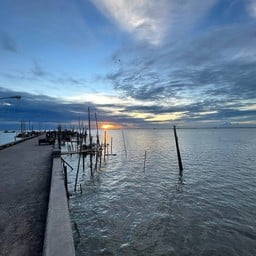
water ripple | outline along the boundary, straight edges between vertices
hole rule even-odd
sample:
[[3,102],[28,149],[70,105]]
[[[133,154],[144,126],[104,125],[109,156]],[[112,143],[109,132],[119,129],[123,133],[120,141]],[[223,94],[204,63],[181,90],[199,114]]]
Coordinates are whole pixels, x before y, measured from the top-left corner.
[[[129,130],[124,133],[127,149],[127,157],[124,151],[122,134],[118,131],[111,131],[116,143],[114,150],[118,156],[108,158],[99,172],[91,179],[88,169],[78,177],[83,191],[74,193],[70,201],[70,207],[73,225],[77,225],[73,232],[76,243],[76,255],[208,255],[240,255],[251,256],[256,255],[256,203],[255,163],[256,142],[255,129],[213,130],[178,130],[179,139],[184,168],[184,177],[186,185],[178,184],[178,167],[174,142],[170,130]],[[69,189],[73,190],[75,171],[69,174]],[[143,166],[145,149],[147,152],[147,158],[144,172]],[[77,162],[77,158],[66,159],[75,166]]]

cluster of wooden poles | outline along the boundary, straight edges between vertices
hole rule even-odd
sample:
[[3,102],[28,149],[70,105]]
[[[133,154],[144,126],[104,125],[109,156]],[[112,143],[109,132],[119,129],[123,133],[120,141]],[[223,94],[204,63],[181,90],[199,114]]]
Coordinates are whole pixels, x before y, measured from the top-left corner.
[[[93,142],[93,137],[91,133],[91,127],[90,110],[88,107],[88,125],[89,123],[88,131],[79,123],[79,134],[78,132],[76,140],[71,140],[67,146],[69,151],[65,152],[61,152],[62,155],[67,154],[79,154],[78,162],[75,180],[74,191],[77,192],[77,187],[78,179],[81,163],[82,161],[82,167],[83,173],[85,170],[85,157],[89,156],[90,165],[89,163],[90,170],[90,174],[93,178],[94,172],[101,168],[102,162],[102,157],[104,162],[106,161],[106,156],[113,155],[112,151],[113,147],[113,137],[110,138],[110,145],[107,141],[107,134],[105,130],[104,133],[103,142],[100,143],[98,125],[97,116],[95,112],[96,132],[96,142]],[[179,181],[183,184],[183,168],[179,146],[177,133],[176,130],[176,126],[173,126],[175,141],[176,148],[178,161],[179,171]],[[63,163],[64,173],[66,188],[67,190],[67,165],[73,170],[72,166],[71,166],[63,159]],[[147,151],[145,151],[143,168],[145,173],[146,164]],[[127,155],[125,143],[124,145],[125,151]],[[89,144],[86,143],[89,137]],[[95,156],[95,161],[92,160]],[[109,145],[110,147],[110,153],[109,150]],[[81,191],[81,185],[80,188]]]
[[[83,172],[85,171],[85,160],[88,155],[90,163],[89,166],[90,170],[90,174],[93,178],[94,172],[101,168],[102,162],[102,158],[105,163],[107,155],[116,155],[112,153],[113,149],[113,137],[110,138],[110,144],[107,141],[107,134],[105,130],[104,133],[103,142],[100,142],[99,133],[98,123],[97,119],[97,115],[95,112],[96,134],[96,141],[93,141],[93,138],[91,130],[91,118],[90,109],[88,106],[88,130],[79,122],[79,132],[78,132],[75,140],[71,139],[67,146],[68,152],[63,152],[60,154],[65,155],[70,154],[68,155],[79,154],[75,181],[74,190],[76,193],[77,187],[78,179],[81,163]],[[65,165],[67,165],[67,162],[63,160],[64,174],[65,172]],[[94,156],[95,160],[93,161]],[[109,148],[110,145],[110,149]]]

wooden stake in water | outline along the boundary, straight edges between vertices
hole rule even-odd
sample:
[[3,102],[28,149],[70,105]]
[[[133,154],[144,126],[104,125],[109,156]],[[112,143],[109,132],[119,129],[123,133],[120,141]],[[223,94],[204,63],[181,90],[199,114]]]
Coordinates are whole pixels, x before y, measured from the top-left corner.
[[147,151],[145,151],[144,158],[144,166],[143,169],[145,173],[145,171],[146,163]]
[[96,128],[96,136],[97,142],[97,146],[98,148],[100,144],[99,137],[99,131],[98,126],[97,115],[95,112],[95,116]]
[[124,132],[122,129],[122,135],[124,148],[126,157],[127,157],[127,152],[126,145],[125,141]]
[[112,156],[113,143],[113,138],[111,136],[111,154]]
[[92,162],[93,156],[92,152],[90,152],[90,165],[91,177],[93,177],[93,160]]
[[82,147],[80,147],[80,149],[78,163],[76,175],[75,181],[74,192],[76,192],[77,183],[78,181],[79,169],[80,165],[81,155],[82,154],[81,151]]
[[64,164],[63,163],[64,177],[64,182],[66,193],[67,199],[69,199],[68,184],[67,170],[67,166]]
[[107,138],[106,131],[104,131],[104,160],[105,162],[106,151],[107,143],[106,138],[107,140],[106,136]]
[[173,126],[175,139],[177,153],[179,168],[179,174],[181,178],[183,175],[183,169],[181,157],[179,147],[178,141],[178,137],[176,131],[176,127],[175,125]]
[[88,122],[89,128],[88,126],[89,130],[89,135],[90,149],[92,149],[92,142],[91,129],[90,114],[90,109],[88,106]]
[[83,170],[84,173],[85,169],[85,153],[82,153],[83,160],[82,158],[83,161],[82,162]]

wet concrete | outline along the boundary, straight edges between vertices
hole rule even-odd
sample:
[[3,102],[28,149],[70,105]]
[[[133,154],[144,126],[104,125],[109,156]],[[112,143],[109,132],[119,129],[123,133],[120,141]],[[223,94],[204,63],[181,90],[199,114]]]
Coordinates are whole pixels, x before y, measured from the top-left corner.
[[52,146],[48,145],[38,146],[38,138],[34,138],[0,151],[0,255],[5,256],[9,255],[13,256],[20,255],[32,256],[42,255],[47,214],[51,177],[52,155]]

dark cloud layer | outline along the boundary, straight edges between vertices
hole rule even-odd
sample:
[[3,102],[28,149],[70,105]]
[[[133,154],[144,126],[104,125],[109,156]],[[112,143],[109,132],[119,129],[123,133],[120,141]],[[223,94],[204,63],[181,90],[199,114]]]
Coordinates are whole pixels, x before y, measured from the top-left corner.
[[[19,129],[20,120],[23,120],[32,124],[38,125],[38,123],[44,123],[44,126],[50,128],[56,128],[58,124],[61,124],[69,126],[69,124],[78,124],[78,119],[86,121],[88,120],[87,111],[88,107],[90,107],[93,117],[96,112],[98,114],[98,122],[105,121],[130,124],[134,120],[126,115],[122,115],[114,116],[102,109],[102,105],[99,107],[91,102],[75,103],[69,102],[43,95],[35,95],[27,93],[8,90],[0,87],[0,94],[1,98],[17,95],[21,96],[21,99],[12,99],[12,98],[1,100],[0,105],[0,120],[1,124],[0,129]],[[144,124],[144,120],[137,119],[138,123]],[[112,106],[107,104],[106,107]],[[7,126],[3,126],[5,122]],[[11,123],[13,127],[9,127]]]
[[0,43],[1,45],[3,50],[16,53],[17,51],[17,46],[15,41],[8,33],[4,32],[3,32],[1,33],[0,34]]

